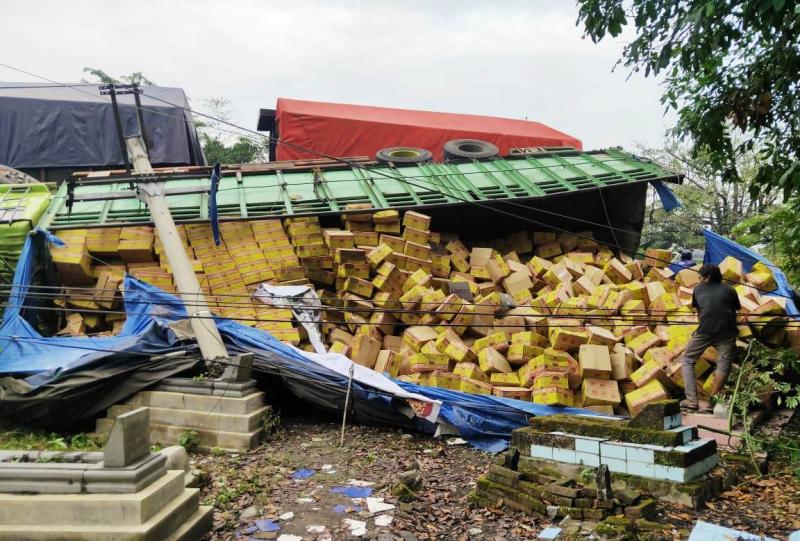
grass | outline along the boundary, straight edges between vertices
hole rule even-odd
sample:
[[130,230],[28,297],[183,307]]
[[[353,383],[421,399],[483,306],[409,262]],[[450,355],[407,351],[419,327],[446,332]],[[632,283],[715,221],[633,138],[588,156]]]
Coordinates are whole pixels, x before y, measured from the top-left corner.
[[0,427],[0,449],[5,450],[67,451],[102,451],[102,446],[84,433],[70,434],[62,434],[51,432],[12,427]]

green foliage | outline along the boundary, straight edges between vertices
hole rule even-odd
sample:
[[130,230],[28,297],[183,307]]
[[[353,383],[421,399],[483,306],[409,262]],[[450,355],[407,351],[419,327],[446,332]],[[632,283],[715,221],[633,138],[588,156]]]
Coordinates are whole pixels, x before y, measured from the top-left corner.
[[83,433],[67,435],[34,430],[19,430],[12,428],[0,429],[0,449],[15,450],[36,450],[65,451],[69,450],[82,451],[95,451],[101,448],[96,442]]
[[281,422],[280,414],[274,411],[270,408],[263,413],[261,420],[261,426],[263,429],[265,434],[265,438],[268,438],[276,432],[280,426]]
[[705,241],[699,229],[708,228],[724,236],[728,236],[736,225],[742,221],[751,218],[772,208],[777,195],[764,193],[753,196],[745,185],[753,176],[757,159],[756,153],[748,153],[739,157],[737,165],[744,176],[743,182],[727,182],[710,167],[706,154],[693,157],[690,149],[676,141],[671,141],[662,149],[642,149],[641,154],[676,171],[683,173],[685,177],[683,184],[671,186],[683,207],[666,213],[654,189],[649,192],[642,239],[643,248],[651,247],[672,249],[677,251],[683,248],[701,248]]
[[255,137],[235,136],[231,133],[232,127],[225,123],[232,121],[230,101],[222,97],[215,97],[203,100],[204,107],[212,118],[195,116],[195,124],[199,130],[204,153],[209,164],[228,164],[259,163],[268,161],[268,138],[259,139]]
[[96,68],[84,67],[83,72],[87,73],[97,79],[97,82],[104,84],[122,83],[131,84],[136,84],[148,86],[156,86],[155,82],[149,79],[140,71],[134,72],[129,75],[123,75],[118,78],[115,78],[107,74],[104,70]]
[[729,426],[737,420],[743,425],[745,451],[749,454],[755,466],[755,453],[763,449],[763,441],[757,439],[752,436],[752,422],[749,414],[752,409],[770,400],[772,393],[776,394],[778,404],[791,409],[796,409],[800,404],[800,384],[789,382],[785,375],[800,372],[800,358],[790,349],[771,349],[757,341],[751,341],[748,347],[747,353],[740,366],[734,368],[728,382],[736,382],[727,391],[731,396],[729,419]]
[[182,433],[179,439],[179,444],[188,452],[192,452],[196,450],[199,443],[199,435],[197,431],[193,430],[187,430]]
[[[662,104],[677,112],[679,121],[673,131],[679,136],[693,140],[695,156],[705,152],[713,170],[726,180],[741,181],[742,175],[736,164],[737,156],[758,149],[761,158],[753,179],[753,192],[778,188],[787,193],[800,188],[800,118],[797,114],[800,92],[797,78],[800,68],[800,4],[783,0],[578,0],[579,10],[578,24],[583,23],[586,35],[596,43],[607,36],[620,37],[624,27],[632,22],[634,37],[625,44],[620,63],[634,72],[644,72],[645,76],[663,76],[665,80]],[[741,140],[735,141],[734,131],[744,134]]]
[[784,271],[792,284],[800,284],[800,221],[798,217],[800,210],[800,196],[796,196],[767,213],[757,215],[743,221],[734,227],[732,231],[732,236],[735,241],[746,246],[752,246],[758,244],[765,244],[762,252]]
[[254,163],[267,161],[266,147],[258,142],[245,137],[240,137],[230,145],[226,145],[223,140],[210,136],[206,133],[202,133],[201,137],[204,153],[209,164],[231,164]]

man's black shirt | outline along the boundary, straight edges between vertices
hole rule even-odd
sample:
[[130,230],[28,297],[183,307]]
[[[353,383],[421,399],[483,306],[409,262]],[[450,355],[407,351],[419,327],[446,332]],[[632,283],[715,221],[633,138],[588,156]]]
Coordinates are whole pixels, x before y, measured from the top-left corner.
[[737,293],[732,287],[726,284],[713,282],[706,282],[698,285],[694,288],[692,306],[698,309],[699,322],[698,333],[707,334],[719,338],[726,338],[735,337],[738,333],[736,321],[736,313],[741,307]]

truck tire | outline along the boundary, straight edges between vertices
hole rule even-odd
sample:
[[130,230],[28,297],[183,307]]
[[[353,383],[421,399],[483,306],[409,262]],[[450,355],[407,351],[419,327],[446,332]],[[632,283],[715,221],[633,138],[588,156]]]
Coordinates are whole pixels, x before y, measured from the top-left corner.
[[445,160],[475,159],[490,158],[497,156],[499,153],[499,149],[491,143],[485,141],[473,139],[457,139],[446,142],[443,147],[443,153]]
[[401,146],[397,147],[390,147],[379,150],[376,154],[376,159],[382,163],[388,163],[390,162],[400,164],[416,163],[428,161],[432,160],[432,153],[425,149],[413,147],[406,147]]

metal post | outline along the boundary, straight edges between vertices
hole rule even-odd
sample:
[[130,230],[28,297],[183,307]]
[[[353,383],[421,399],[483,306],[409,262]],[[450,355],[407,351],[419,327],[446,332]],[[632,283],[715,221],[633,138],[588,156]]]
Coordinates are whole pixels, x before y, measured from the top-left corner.
[[150,142],[147,136],[145,124],[144,122],[140,96],[141,91],[138,87],[138,84],[133,84],[132,86],[135,103],[137,112],[137,116],[139,127],[140,136],[144,144],[144,149],[147,154],[151,146]]
[[116,95],[116,90],[114,84],[99,87],[101,90],[108,89],[112,104],[113,113],[114,115],[120,149],[127,174],[131,175],[131,166],[128,159],[127,148]]
[[147,204],[169,263],[172,268],[174,280],[186,308],[190,323],[203,357],[207,361],[228,358],[228,354],[209,309],[205,298],[185,250],[170,212],[164,193],[164,181],[159,181],[138,183],[138,198]]

